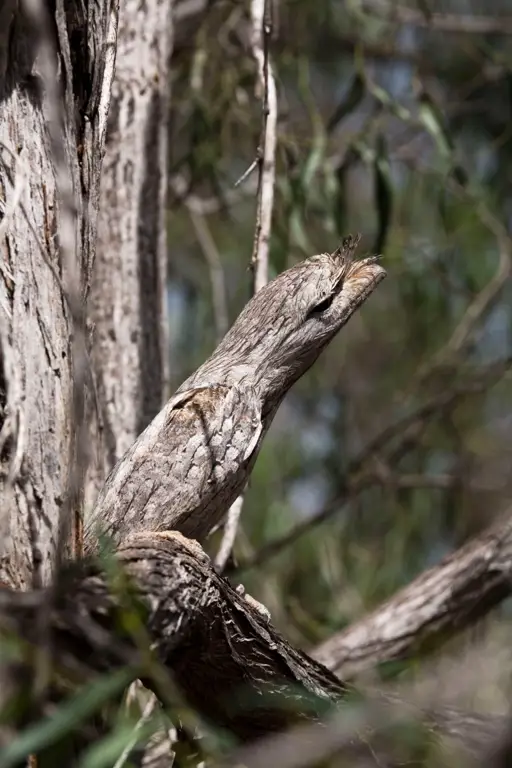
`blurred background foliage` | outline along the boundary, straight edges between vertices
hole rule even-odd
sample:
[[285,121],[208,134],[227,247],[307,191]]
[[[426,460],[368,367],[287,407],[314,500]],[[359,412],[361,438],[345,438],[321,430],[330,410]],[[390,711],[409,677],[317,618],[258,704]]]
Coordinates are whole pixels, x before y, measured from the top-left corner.
[[[334,249],[347,233],[362,232],[362,251],[380,252],[389,277],[284,402],[261,452],[246,498],[234,555],[247,590],[270,609],[274,622],[292,641],[308,648],[356,619],[506,510],[512,487],[511,385],[508,367],[512,357],[511,289],[512,249],[512,4],[506,0],[422,0],[415,3],[355,0],[276,0],[273,5],[272,56],[278,87],[279,109],[276,192],[271,243],[271,276],[309,255]],[[211,353],[228,320],[231,324],[250,295],[250,261],[254,232],[257,173],[234,185],[256,157],[261,127],[261,109],[249,43],[249,5],[239,0],[178,1],[172,72],[171,198],[169,207],[171,354],[172,389]],[[302,536],[269,552],[265,546],[306,522],[312,523]],[[218,546],[219,533],[211,541],[212,552]]]

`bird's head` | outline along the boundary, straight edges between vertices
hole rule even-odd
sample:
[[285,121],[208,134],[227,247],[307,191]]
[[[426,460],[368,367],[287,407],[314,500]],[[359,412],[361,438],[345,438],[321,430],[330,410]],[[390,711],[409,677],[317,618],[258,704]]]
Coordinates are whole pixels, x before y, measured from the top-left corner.
[[265,411],[273,409],[288,389],[314,362],[322,350],[346,323],[354,312],[365,300],[387,273],[377,262],[377,256],[355,261],[353,256],[359,242],[360,237],[348,237],[334,253],[316,255],[283,272],[259,291],[246,306],[205,367],[228,364],[230,370],[224,370],[230,378],[251,381],[261,394]]

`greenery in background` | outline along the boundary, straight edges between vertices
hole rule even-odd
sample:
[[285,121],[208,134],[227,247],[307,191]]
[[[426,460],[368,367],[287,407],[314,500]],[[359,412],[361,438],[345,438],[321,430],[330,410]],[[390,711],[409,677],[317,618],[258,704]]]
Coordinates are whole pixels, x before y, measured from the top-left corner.
[[[355,620],[488,523],[504,508],[511,490],[510,381],[490,374],[489,365],[512,358],[512,332],[508,280],[484,307],[460,348],[453,353],[451,342],[468,309],[495,278],[511,221],[512,127],[512,54],[507,36],[445,33],[423,24],[390,22],[358,0],[282,0],[276,13],[272,54],[279,87],[279,123],[276,194],[271,247],[271,276],[308,255],[334,249],[348,232],[363,232],[363,249],[380,252],[390,276],[282,405],[257,463],[246,498],[235,555],[242,566],[272,542],[324,509],[333,510],[327,520],[242,575],[248,591],[270,609],[274,623],[296,644],[308,648]],[[255,220],[255,174],[235,189],[235,183],[257,155],[262,108],[254,93],[254,64],[248,51],[248,4],[216,0],[174,43],[170,156],[172,187],[168,222],[170,247],[171,368],[175,387],[212,352],[217,336],[209,261],[196,236],[188,207],[201,204],[221,261],[231,322],[250,296],[249,265]],[[158,710],[135,732],[142,706],[104,708],[109,698],[118,703],[129,672],[99,678],[60,704],[53,715],[26,729],[2,756],[0,768],[9,767],[31,752],[42,751],[39,768],[63,760],[51,747],[101,710],[112,729],[83,754],[81,768],[112,766],[128,744],[145,741],[163,722]],[[430,410],[405,442],[402,429],[377,452],[365,456],[365,446],[385,428],[458,387],[464,394]],[[120,627],[140,640],[144,624],[111,561],[105,567],[121,599]],[[397,726],[387,737],[411,759],[411,745],[418,763],[436,765],[418,728]],[[443,12],[497,14],[508,6],[487,0],[480,9],[464,0],[444,2]],[[362,454],[367,480],[358,491],[347,493],[347,483],[357,476],[353,461]],[[383,678],[402,676],[416,666],[417,661],[388,665],[380,671]],[[178,765],[196,764],[195,745],[177,743]],[[230,743],[227,735],[207,732],[206,747],[213,752]],[[167,707],[188,724],[196,722],[177,696]],[[467,393],[468,382],[482,381],[480,391]],[[416,7],[425,14],[425,0]]]
[[[272,49],[279,94],[277,181],[271,248],[272,275],[311,253],[333,249],[348,232],[361,231],[364,249],[381,252],[390,278],[296,387],[279,414],[258,460],[246,499],[236,555],[240,563],[327,504],[336,510],[328,521],[243,576],[249,591],[269,607],[274,620],[293,641],[309,646],[358,617],[489,522],[503,508],[510,491],[510,441],[506,426],[512,397],[509,383],[492,378],[481,393],[457,397],[451,406],[434,409],[414,438],[401,448],[391,444],[365,466],[375,474],[369,487],[347,499],[344,492],[350,462],[381,429],[433,398],[482,374],[482,366],[511,357],[510,285],[508,281],[485,308],[461,349],[438,360],[467,309],[496,273],[511,214],[512,133],[512,59],[508,36],[446,33],[423,24],[390,22],[363,2],[291,0],[278,4]],[[217,211],[204,214],[222,260],[231,322],[249,297],[249,263],[254,227],[254,178],[234,190],[235,181],[253,161],[259,141],[260,105],[254,93],[254,66],[248,52],[248,8],[237,3],[213,2],[192,36],[175,44],[170,172],[186,182],[189,199],[218,200]],[[216,344],[208,264],[192,229],[183,196],[174,196],[169,216],[171,289],[176,308],[171,357],[176,386]],[[401,6],[418,9],[422,20],[426,10],[491,16],[508,10],[497,2],[476,5],[453,0],[438,8],[436,3]],[[432,487],[429,478],[442,474],[451,478],[446,487]],[[400,487],[397,479],[404,475],[419,477],[415,487]]]

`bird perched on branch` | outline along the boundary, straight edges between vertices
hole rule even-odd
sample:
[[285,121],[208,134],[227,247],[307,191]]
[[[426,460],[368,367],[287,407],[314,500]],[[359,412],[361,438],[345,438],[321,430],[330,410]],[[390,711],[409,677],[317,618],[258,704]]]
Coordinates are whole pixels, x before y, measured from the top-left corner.
[[210,358],[183,384],[112,470],[85,527],[86,551],[96,548],[98,532],[105,532],[117,543],[122,537],[140,530],[174,530],[201,542],[221,520],[246,483],[255,461],[264,435],[287,391],[313,364],[321,352],[386,275],[374,256],[356,262],[353,257],[359,237],[345,239],[341,247],[331,254],[316,255],[290,268],[260,290],[246,306]]

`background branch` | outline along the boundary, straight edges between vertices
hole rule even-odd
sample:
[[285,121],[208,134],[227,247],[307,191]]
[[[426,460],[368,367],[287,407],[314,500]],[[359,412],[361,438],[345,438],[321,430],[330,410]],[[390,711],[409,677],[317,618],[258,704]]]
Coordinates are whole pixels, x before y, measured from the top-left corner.
[[314,650],[314,657],[346,678],[375,667],[380,663],[417,656],[425,648],[432,650],[451,636],[479,620],[512,593],[512,516],[508,515],[506,519],[449,556],[438,565],[425,572],[385,603],[346,630],[334,635]]
[[221,258],[207,222],[205,216],[198,211],[192,206],[187,206],[197,239],[203,253],[209,269],[215,325],[216,344],[218,344],[229,328],[229,322],[225,282]]
[[[277,94],[274,76],[270,60],[269,45],[272,30],[270,0],[252,0],[251,7],[252,32],[251,39],[252,50],[258,69],[259,88],[262,93],[262,138],[258,153],[258,163],[259,171],[257,201],[256,224],[251,265],[253,273],[253,295],[267,283],[269,278],[269,249],[274,195],[277,135]],[[226,520],[222,540],[215,561],[219,573],[224,570],[233,549],[244,503],[244,493],[230,507]]]
[[462,382],[435,395],[403,417],[382,429],[349,464],[339,491],[336,498],[323,509],[297,525],[288,532],[265,545],[253,556],[240,564],[234,571],[237,575],[244,571],[262,564],[296,541],[314,528],[336,515],[349,499],[374,483],[382,481],[379,471],[375,471],[374,462],[376,457],[380,460],[381,456],[385,456],[390,466],[394,466],[399,459],[402,452],[418,441],[421,434],[432,421],[441,414],[445,414],[457,404],[462,398],[487,391],[490,386],[509,371],[512,361],[504,360],[477,369]]
[[507,35],[512,34],[512,18],[503,16],[497,16],[474,15],[433,12],[424,13],[420,10],[410,8],[400,2],[385,0],[364,0],[363,5],[364,9],[373,13],[378,13],[381,17],[393,22],[412,24],[419,26],[447,32],[477,34],[502,34]]
[[277,92],[269,52],[269,43],[271,35],[271,23],[270,0],[251,0],[251,19],[252,23],[251,46],[258,70],[259,89],[262,96],[263,110],[262,139],[259,152],[259,178],[257,203],[256,226],[252,258],[253,280],[253,290],[255,294],[268,282],[268,261],[275,181],[275,161],[277,138]]

